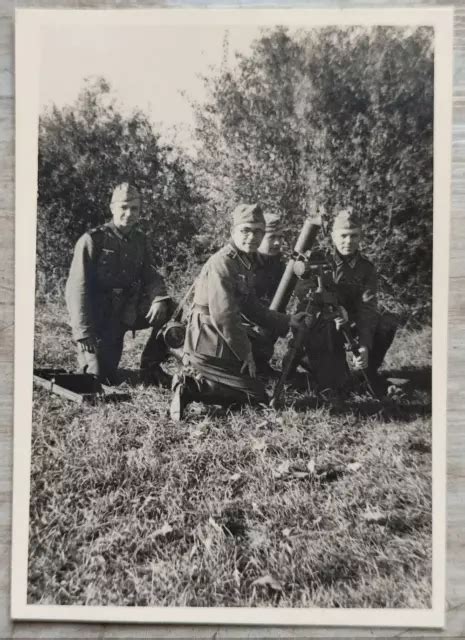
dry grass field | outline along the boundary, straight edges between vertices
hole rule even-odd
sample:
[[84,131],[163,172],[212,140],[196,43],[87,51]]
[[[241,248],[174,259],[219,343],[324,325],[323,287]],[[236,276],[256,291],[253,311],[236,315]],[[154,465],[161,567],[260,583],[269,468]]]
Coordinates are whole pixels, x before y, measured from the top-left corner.
[[[145,334],[127,338],[122,368],[126,368],[131,401],[81,407],[38,388],[34,390],[28,598],[29,603],[108,605],[355,607],[430,607],[431,590],[431,331],[426,328],[399,332],[385,367],[412,379],[405,396],[377,403],[364,396],[351,396],[344,410],[336,410],[314,397],[287,393],[285,408],[276,412],[266,407],[232,413],[193,405],[187,422],[176,426],[167,416],[170,392],[141,386],[134,375]],[[37,305],[35,365],[74,367],[65,311],[59,304]]]

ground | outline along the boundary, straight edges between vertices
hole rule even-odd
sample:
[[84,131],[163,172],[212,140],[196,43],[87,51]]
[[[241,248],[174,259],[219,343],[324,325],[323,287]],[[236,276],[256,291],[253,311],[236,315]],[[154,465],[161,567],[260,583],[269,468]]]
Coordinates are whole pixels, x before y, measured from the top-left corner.
[[[313,397],[288,392],[283,410],[263,408],[231,413],[193,406],[188,421],[178,426],[167,417],[170,393],[130,382],[131,401],[83,407],[39,389],[34,390],[28,599],[29,603],[109,605],[356,607],[402,607],[423,608],[431,606],[431,329],[400,330],[385,367],[412,380],[406,395],[379,404],[362,395],[352,397],[344,410],[337,411]],[[75,367],[64,307],[51,303],[37,306],[35,365]],[[128,334],[122,367],[135,370],[146,332],[141,332],[134,341]]]

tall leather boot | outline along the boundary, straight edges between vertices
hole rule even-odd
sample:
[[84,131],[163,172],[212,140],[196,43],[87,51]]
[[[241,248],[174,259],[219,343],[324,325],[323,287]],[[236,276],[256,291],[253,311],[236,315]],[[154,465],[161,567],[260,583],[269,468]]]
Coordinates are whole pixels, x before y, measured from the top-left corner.
[[167,389],[171,388],[172,382],[172,378],[160,365],[168,356],[168,350],[164,342],[163,337],[158,335],[158,329],[153,328],[148,340],[144,348],[141,356],[140,373],[140,377],[143,384],[160,386]]

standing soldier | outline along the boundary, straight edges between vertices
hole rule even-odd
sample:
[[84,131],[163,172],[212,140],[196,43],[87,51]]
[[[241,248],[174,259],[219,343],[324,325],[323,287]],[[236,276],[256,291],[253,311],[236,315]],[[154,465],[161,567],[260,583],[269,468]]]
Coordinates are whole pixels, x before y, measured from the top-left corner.
[[113,220],[84,234],[77,242],[66,286],[66,301],[70,317],[73,336],[77,346],[77,354],[80,371],[95,374],[102,382],[113,384],[117,382],[117,369],[122,355],[124,336],[127,330],[137,330],[152,327],[152,332],[142,354],[141,371],[144,381],[167,386],[171,378],[161,369],[160,364],[167,356],[167,350],[162,338],[158,336],[159,329],[170,317],[173,305],[163,279],[156,269],[149,243],[143,232],[136,226],[140,218],[141,200],[138,190],[128,183],[121,183],[114,189],[110,206]]
[[[310,329],[302,362],[303,366],[314,373],[320,387],[343,387],[348,378],[348,369],[366,371],[371,382],[377,382],[377,372],[394,338],[397,328],[397,320],[393,314],[379,312],[377,304],[377,274],[374,265],[358,251],[362,235],[360,221],[351,209],[344,209],[337,214],[334,220],[331,236],[333,244],[332,271],[332,287],[336,296],[340,312],[334,320],[326,321],[332,324],[317,323],[314,329]],[[360,345],[358,356],[347,351],[347,365],[341,329],[349,324],[355,325]],[[305,306],[301,285],[299,310]]]
[[[265,306],[269,306],[278,287],[286,266],[281,252],[283,233],[281,218],[278,214],[265,212],[264,216],[266,225],[263,239],[259,247],[255,263],[255,293],[259,301]],[[269,365],[272,357],[277,336],[257,326],[252,324],[248,331],[252,346],[253,355],[256,363],[258,375],[264,377],[273,377],[279,373]]]
[[254,292],[254,265],[257,250],[264,236],[265,222],[261,207],[256,204],[241,204],[234,210],[231,242],[214,254],[204,265],[196,282],[193,307],[188,322],[185,344],[182,375],[174,377],[173,384],[174,395],[169,413],[173,420],[181,420],[187,404],[192,401],[201,401],[208,404],[239,405],[249,402],[262,403],[268,400],[263,384],[256,377],[256,369],[250,340],[242,319],[244,315],[260,326],[270,329],[278,335],[285,335],[290,327],[298,327],[305,317],[305,313],[290,317],[271,310],[259,303]]

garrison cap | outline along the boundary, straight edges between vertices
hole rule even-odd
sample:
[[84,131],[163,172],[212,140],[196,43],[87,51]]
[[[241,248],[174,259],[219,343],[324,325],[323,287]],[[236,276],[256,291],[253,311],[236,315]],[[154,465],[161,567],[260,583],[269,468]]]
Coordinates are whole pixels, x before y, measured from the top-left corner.
[[280,215],[276,213],[266,212],[265,211],[264,216],[266,226],[265,231],[270,233],[282,230],[282,220]]
[[339,211],[334,219],[333,224],[333,230],[352,229],[359,229],[361,226],[360,220],[354,212],[352,208],[347,208]]
[[125,202],[137,199],[140,199],[140,194],[136,187],[127,182],[124,182],[119,184],[114,188],[111,201],[112,204],[116,202]]
[[261,223],[265,228],[265,220],[262,209],[259,204],[241,204],[236,207],[232,213],[232,218],[233,226],[246,223]]

